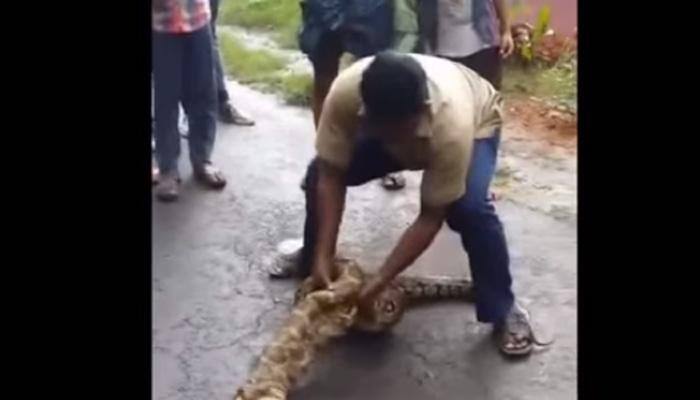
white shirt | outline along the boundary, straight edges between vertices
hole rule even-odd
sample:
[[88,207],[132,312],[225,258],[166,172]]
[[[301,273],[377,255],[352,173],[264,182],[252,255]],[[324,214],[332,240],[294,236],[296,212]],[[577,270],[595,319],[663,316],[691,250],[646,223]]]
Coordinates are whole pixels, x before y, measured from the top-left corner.
[[[466,57],[487,48],[497,45],[496,43],[488,43],[484,42],[477,32],[475,28],[474,16],[472,14],[472,0],[438,0],[438,21],[437,44],[435,54],[445,57],[458,58]],[[473,0],[476,1],[489,1],[487,0]]]

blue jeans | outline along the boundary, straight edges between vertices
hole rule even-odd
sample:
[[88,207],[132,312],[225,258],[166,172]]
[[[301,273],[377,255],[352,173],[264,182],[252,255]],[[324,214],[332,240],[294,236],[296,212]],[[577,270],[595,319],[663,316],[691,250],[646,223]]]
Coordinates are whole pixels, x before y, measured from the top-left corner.
[[[450,228],[460,234],[463,246],[469,257],[475,291],[477,319],[482,322],[494,323],[502,321],[514,303],[514,295],[511,289],[512,281],[509,268],[509,255],[503,227],[493,205],[489,199],[489,187],[495,171],[498,149],[500,141],[500,131],[497,131],[492,138],[476,140],[466,184],[466,194],[449,206],[447,223]],[[346,174],[347,186],[356,186],[404,169],[385,150],[376,139],[362,137],[357,143],[350,165]],[[302,265],[307,275],[312,262],[316,242],[317,216],[316,196],[318,177],[318,162],[315,158],[308,167],[306,178],[306,220],[304,230],[304,248],[302,252]]]
[[208,26],[191,33],[177,34],[153,32],[153,58],[154,112],[155,123],[156,157],[161,173],[177,172],[177,166],[180,153],[180,135],[178,131],[178,104],[181,102],[188,120],[190,160],[194,168],[199,167],[209,162],[215,141],[216,129],[216,109],[215,76],[213,62],[213,47],[210,27]]

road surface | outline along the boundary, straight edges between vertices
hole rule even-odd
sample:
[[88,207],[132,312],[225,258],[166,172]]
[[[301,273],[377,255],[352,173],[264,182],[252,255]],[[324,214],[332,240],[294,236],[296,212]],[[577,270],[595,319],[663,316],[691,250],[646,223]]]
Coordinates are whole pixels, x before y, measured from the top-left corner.
[[[230,82],[233,101],[257,120],[256,127],[220,126],[214,159],[227,175],[230,184],[220,193],[202,190],[191,179],[185,146],[181,162],[184,181],[180,201],[170,204],[153,203],[153,323],[153,400],[229,400],[244,380],[255,359],[289,312],[294,288],[293,281],[269,281],[262,267],[281,240],[300,236],[303,222],[303,196],[298,184],[313,152],[313,131],[310,111],[282,105],[279,99]],[[576,302],[576,220],[574,196],[564,197],[566,204],[548,208],[549,197],[506,195],[497,204],[509,237],[516,294],[530,310],[540,332],[557,340],[553,348],[516,363],[500,357],[490,339],[490,328],[476,322],[474,307],[466,304],[441,304],[410,311],[392,334],[382,338],[351,337],[340,341],[324,355],[305,383],[290,399],[318,400],[373,399],[567,400],[576,398],[577,325]],[[410,173],[406,190],[387,193],[375,182],[350,190],[340,244],[341,251],[369,267],[378,265],[418,210],[419,173]],[[412,274],[433,274],[462,276],[468,273],[468,262],[454,233],[444,229],[428,252],[408,271]],[[505,140],[504,149],[520,172],[519,182],[557,172],[536,158],[516,158],[523,154],[522,143]],[[556,179],[568,181],[575,191],[575,169],[562,161]]]

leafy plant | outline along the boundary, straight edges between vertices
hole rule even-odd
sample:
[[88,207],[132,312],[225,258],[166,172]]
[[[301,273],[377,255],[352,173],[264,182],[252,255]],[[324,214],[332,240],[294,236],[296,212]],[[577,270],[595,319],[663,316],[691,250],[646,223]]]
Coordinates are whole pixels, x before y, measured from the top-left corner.
[[536,45],[547,32],[549,28],[551,20],[551,9],[547,4],[540,9],[537,19],[533,32],[532,39],[533,45]]

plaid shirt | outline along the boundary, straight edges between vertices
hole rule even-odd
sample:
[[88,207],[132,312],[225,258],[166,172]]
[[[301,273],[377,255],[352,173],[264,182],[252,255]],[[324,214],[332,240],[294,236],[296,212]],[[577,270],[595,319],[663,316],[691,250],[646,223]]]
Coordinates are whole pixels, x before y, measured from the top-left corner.
[[195,31],[204,27],[210,21],[211,15],[209,0],[152,0],[152,27],[154,31],[170,33],[186,33]]

